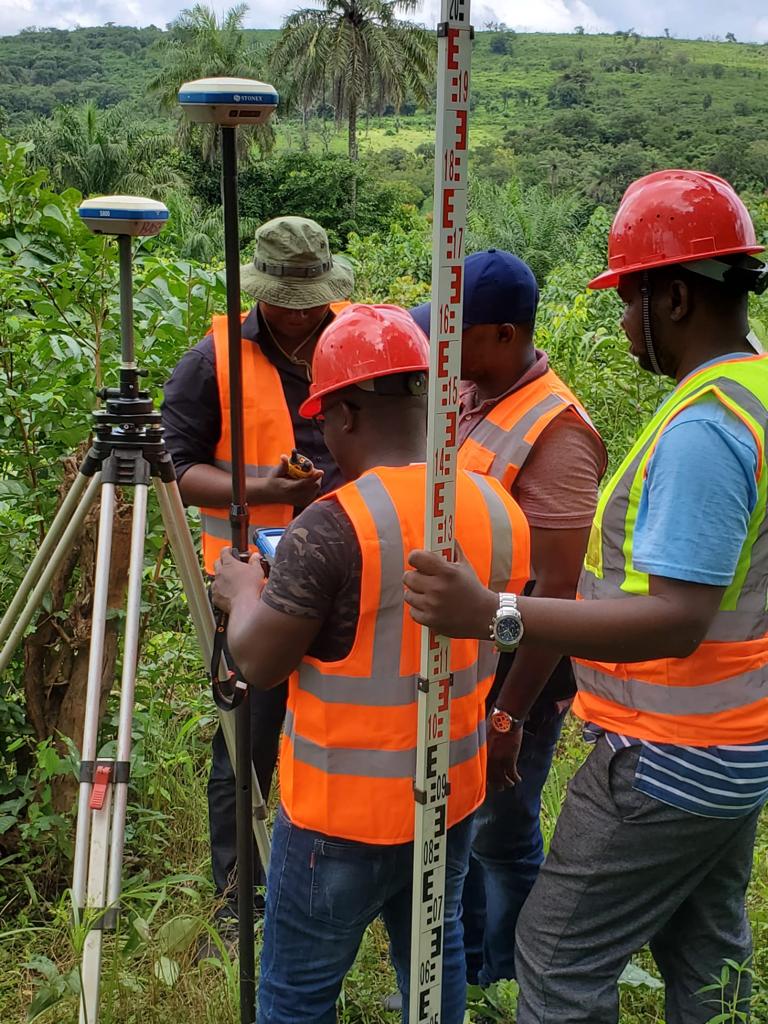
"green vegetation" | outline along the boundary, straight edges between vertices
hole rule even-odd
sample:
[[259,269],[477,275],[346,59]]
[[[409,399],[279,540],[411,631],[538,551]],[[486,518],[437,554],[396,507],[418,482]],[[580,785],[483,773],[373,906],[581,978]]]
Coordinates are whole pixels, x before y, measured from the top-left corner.
[[[162,59],[161,69],[149,84],[150,95],[155,96],[163,113],[176,113],[178,143],[183,151],[198,153],[204,162],[213,163],[218,146],[219,130],[214,125],[194,125],[184,118],[179,118],[177,98],[179,89],[186,81],[215,76],[254,77],[256,69],[265,63],[265,50],[247,36],[243,29],[243,21],[248,8],[243,2],[227,11],[219,21],[213,10],[201,4],[183,11],[172,23],[167,34],[157,42],[156,47]],[[271,125],[263,126],[246,126],[238,133],[237,140],[241,162],[249,158],[251,150],[267,153],[273,148],[274,136]]]
[[425,30],[396,17],[397,11],[412,12],[417,7],[415,0],[326,0],[321,9],[301,9],[289,14],[272,53],[272,66],[278,81],[287,83],[287,99],[299,107],[305,120],[309,111],[320,103],[330,102],[334,108],[337,121],[345,117],[348,127],[348,153],[351,160],[358,160],[357,121],[361,109],[382,111],[388,104],[400,109],[409,92],[421,103],[427,104],[434,75],[436,47],[434,37]]
[[[187,131],[165,112],[184,79],[227,71],[265,77],[279,33],[243,31],[241,7],[218,19],[199,5],[180,16],[167,34],[154,27],[31,31],[0,40],[0,129],[11,141],[0,139],[0,526],[0,610],[6,607],[73,474],[89,428],[94,387],[114,380],[118,343],[116,258],[112,242],[87,233],[75,212],[82,195],[124,191],[157,195],[173,215],[164,233],[137,246],[134,307],[138,348],[154,397],[181,353],[204,333],[213,310],[224,308],[219,175],[213,137]],[[628,180],[655,167],[677,164],[720,170],[744,191],[762,240],[768,243],[768,47],[618,36],[522,36],[500,29],[477,35],[474,52],[467,248],[509,247],[531,263],[543,288],[537,341],[590,409],[616,465],[665,386],[638,371],[627,355],[614,293],[586,293],[585,283],[603,267],[611,210]],[[225,958],[194,963],[194,952],[207,934],[213,943],[204,788],[214,718],[184,603],[157,511],[151,504],[125,867],[126,901],[121,933],[106,944],[103,1021],[119,1024],[235,1023],[237,971]],[[72,854],[75,745],[82,718],[96,523],[90,518],[81,542],[54,582],[44,610],[0,686],[0,1021],[69,1024],[75,1017],[81,930],[71,928],[66,891]],[[244,253],[257,223],[286,212],[316,217],[356,265],[358,299],[410,305],[429,297],[435,116],[417,79],[372,72],[357,91],[357,156],[341,124],[350,113],[349,94],[335,87],[343,64],[280,84],[290,101],[271,136],[247,141],[239,180]],[[339,1018],[347,1024],[393,1021],[379,1006],[394,984],[382,930],[374,927],[346,984]],[[768,831],[762,828],[749,904],[755,934],[756,1020],[768,1020]],[[663,1003],[651,958],[642,954],[622,987],[622,1024],[663,1024]],[[574,723],[568,729],[544,797],[546,833],[550,835],[569,779],[585,752]],[[514,1021],[514,984],[473,996],[468,1020]],[[122,587],[115,585],[107,639],[107,664],[119,663]],[[121,501],[117,526],[116,585],[127,555],[129,512]],[[754,329],[768,343],[765,301],[754,304]],[[720,1024],[740,1019],[718,1003],[716,983],[711,1016]],[[118,707],[113,693],[105,703],[106,736],[112,736]]]
[[[473,54],[473,106],[470,139],[480,165],[497,165],[501,154],[507,171],[528,184],[548,183],[552,188],[574,187],[592,202],[613,202],[629,179],[656,165],[698,165],[724,174],[742,190],[768,185],[768,46],[642,38],[635,35],[521,35],[498,31],[477,33]],[[168,34],[152,27],[29,31],[0,40],[0,126],[23,138],[25,125],[38,114],[48,115],[59,105],[78,105],[90,100],[102,108],[122,103],[129,114],[168,128],[149,84],[160,79],[171,85],[169,66],[179,71],[172,78],[220,67],[219,56],[234,53],[238,69],[257,77],[266,74],[265,54],[279,40],[279,32],[225,30],[224,42],[212,43],[210,24],[198,6]],[[358,142],[361,155],[394,147],[411,153],[433,137],[433,115],[423,104],[416,81],[408,81],[404,93],[360,89]],[[276,129],[279,149],[348,150],[348,134],[336,131],[336,121],[348,113],[329,87],[323,95],[319,79],[295,78],[294,89],[282,87],[293,104]],[[189,34],[200,41],[208,63],[186,61],[198,44],[189,44]]]

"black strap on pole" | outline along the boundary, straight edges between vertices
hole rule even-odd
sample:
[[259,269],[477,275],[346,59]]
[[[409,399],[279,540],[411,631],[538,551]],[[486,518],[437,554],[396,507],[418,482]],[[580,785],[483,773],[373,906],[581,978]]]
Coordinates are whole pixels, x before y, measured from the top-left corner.
[[[222,126],[222,186],[224,225],[231,421],[232,501],[230,512],[233,548],[245,559],[248,552],[248,518],[244,450],[242,365],[241,352],[241,307],[236,140],[236,128]],[[239,944],[240,1024],[255,1024],[255,966],[253,886],[254,882],[251,783],[252,766],[250,708],[247,687],[240,687],[241,698],[236,707],[236,818]],[[217,636],[223,636],[226,620],[220,625],[217,621]]]

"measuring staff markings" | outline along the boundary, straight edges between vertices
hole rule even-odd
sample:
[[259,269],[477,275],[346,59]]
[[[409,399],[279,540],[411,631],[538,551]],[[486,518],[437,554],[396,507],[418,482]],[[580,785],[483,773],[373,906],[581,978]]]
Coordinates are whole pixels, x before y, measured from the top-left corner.
[[[471,44],[468,1],[443,0],[438,35],[438,99],[433,252],[429,409],[425,546],[448,559],[453,559],[458,411],[461,352],[464,247],[467,201],[467,155]],[[439,1024],[441,1017],[444,917],[450,753],[450,641],[424,630],[418,705],[418,735],[415,783],[416,816],[415,821],[413,911],[410,998],[410,1021]]]

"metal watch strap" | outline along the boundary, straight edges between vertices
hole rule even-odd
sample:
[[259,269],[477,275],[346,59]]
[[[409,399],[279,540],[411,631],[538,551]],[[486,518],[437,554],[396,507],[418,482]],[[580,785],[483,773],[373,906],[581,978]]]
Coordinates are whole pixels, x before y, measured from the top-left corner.
[[496,640],[495,628],[497,620],[502,616],[510,613],[514,614],[518,612],[517,601],[517,595],[513,593],[503,592],[498,594],[499,601],[499,605],[492,619],[489,628],[491,642]]

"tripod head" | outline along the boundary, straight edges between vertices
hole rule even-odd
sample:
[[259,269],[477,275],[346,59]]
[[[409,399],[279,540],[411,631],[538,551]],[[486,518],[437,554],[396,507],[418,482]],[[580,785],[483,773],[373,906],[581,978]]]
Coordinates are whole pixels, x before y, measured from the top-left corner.
[[188,82],[182,85],[178,93],[179,102],[189,120],[198,123],[211,123],[229,127],[266,123],[278,105],[278,94],[271,85],[252,79],[224,77],[213,77]]

